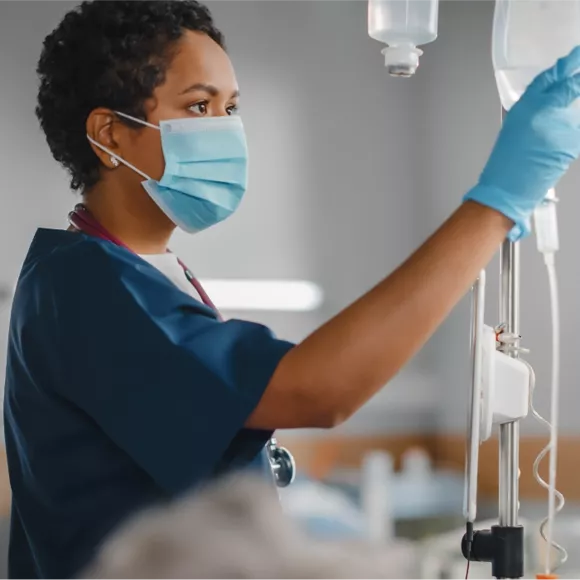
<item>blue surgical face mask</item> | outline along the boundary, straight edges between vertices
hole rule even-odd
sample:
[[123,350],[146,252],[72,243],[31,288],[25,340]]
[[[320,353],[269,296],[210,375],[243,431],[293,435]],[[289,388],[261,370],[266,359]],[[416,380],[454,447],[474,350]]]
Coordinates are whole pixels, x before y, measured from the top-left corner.
[[188,233],[194,233],[208,228],[224,220],[236,210],[246,190],[247,182],[248,155],[246,138],[241,118],[237,116],[190,118],[161,121],[159,127],[152,124],[117,111],[118,115],[160,131],[162,149],[165,161],[165,168],[162,178],[158,181],[152,179],[143,172],[89,137],[91,143],[145,178],[142,185],[149,195],[175,224]]

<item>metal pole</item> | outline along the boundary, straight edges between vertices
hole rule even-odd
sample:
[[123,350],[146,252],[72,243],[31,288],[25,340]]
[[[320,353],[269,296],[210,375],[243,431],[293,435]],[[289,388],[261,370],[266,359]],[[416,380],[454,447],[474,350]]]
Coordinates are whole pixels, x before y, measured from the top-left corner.
[[[492,575],[496,578],[522,578],[524,573],[524,555],[523,528],[518,525],[519,497],[519,421],[500,425],[499,448],[499,525],[491,528],[491,551]],[[519,244],[505,240],[501,247],[500,260],[500,281],[499,310],[501,330],[504,339],[501,343],[501,350],[513,358],[519,358],[520,334],[520,261]],[[502,121],[505,114],[502,108]]]
[[[519,499],[519,424],[518,421],[500,425],[499,456],[499,523],[488,530],[474,530],[472,522],[467,515],[466,532],[462,539],[461,550],[464,557],[469,561],[490,562],[492,567],[492,577],[497,578],[522,578],[524,574],[524,528],[518,525]],[[519,244],[507,240],[502,244],[500,258],[500,309],[500,349],[509,356],[518,359],[520,342],[519,328],[520,318],[519,306],[520,290],[520,263]]]
[[[514,527],[518,525],[519,500],[519,421],[500,425],[499,451],[499,526]],[[500,322],[505,325],[505,332],[515,338],[514,347],[508,354],[514,358],[518,358],[518,352],[520,328],[520,259],[519,244],[507,240],[502,244],[500,258],[500,279],[499,308]],[[506,112],[502,107],[502,122]]]
[[[500,426],[499,449],[499,526],[514,527],[518,525],[519,497],[519,422],[513,422]],[[500,320],[505,326],[504,332],[513,336],[519,336],[519,323],[520,315],[519,308],[520,286],[520,260],[519,245],[506,240],[502,245],[500,260]],[[518,358],[517,349],[507,353],[514,358]],[[519,346],[519,339],[512,346]]]
[[[473,554],[475,560],[491,562],[493,578],[522,578],[524,571],[524,543],[523,528],[518,525],[519,499],[519,422],[515,422],[500,425],[499,450],[499,512],[498,525],[486,530],[474,532],[468,522],[462,545],[462,552],[468,561]],[[502,244],[500,258],[500,308],[501,332],[504,339],[501,343],[503,352],[514,358],[518,358],[519,336],[519,297],[520,265],[519,244],[508,241]]]

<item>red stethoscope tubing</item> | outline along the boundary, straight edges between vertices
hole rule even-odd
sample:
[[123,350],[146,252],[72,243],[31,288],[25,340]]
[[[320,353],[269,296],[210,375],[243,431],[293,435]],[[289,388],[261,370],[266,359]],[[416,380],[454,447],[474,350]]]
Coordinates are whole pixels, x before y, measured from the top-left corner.
[[[84,233],[91,236],[108,241],[133,253],[135,253],[120,240],[107,231],[94,217],[84,205],[79,204],[68,214],[68,220],[71,226]],[[178,262],[183,269],[187,279],[195,289],[201,298],[204,304],[213,309],[220,320],[222,319],[221,315],[201,284],[195,277],[186,265],[178,258]]]

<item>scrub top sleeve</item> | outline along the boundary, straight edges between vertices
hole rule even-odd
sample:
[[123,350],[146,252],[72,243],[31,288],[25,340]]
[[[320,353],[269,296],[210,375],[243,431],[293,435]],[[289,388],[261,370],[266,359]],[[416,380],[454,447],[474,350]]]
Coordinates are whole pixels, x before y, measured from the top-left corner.
[[51,358],[54,371],[54,389],[89,415],[113,441],[124,450],[168,493],[180,492],[211,475],[231,442],[258,404],[281,358],[293,347],[291,343],[277,339],[262,325],[235,320],[219,322],[210,310],[184,294],[150,268],[137,265],[132,257],[113,260],[108,248],[90,243],[73,276],[52,266],[52,295],[44,297],[52,306],[55,319],[46,329],[47,357]]

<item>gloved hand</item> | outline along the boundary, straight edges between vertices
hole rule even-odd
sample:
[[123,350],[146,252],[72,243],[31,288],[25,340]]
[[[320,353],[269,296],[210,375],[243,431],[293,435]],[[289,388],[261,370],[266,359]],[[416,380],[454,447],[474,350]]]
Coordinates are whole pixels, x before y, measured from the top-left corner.
[[465,195],[464,200],[472,200],[497,210],[516,223],[508,236],[514,242],[530,232],[530,218],[535,208],[545,197],[549,189],[555,186],[574,160],[580,155],[580,107],[570,106],[580,95],[580,47],[576,47],[568,56],[561,59],[551,68],[537,76],[519,100],[508,112],[491,154],[477,185]]

